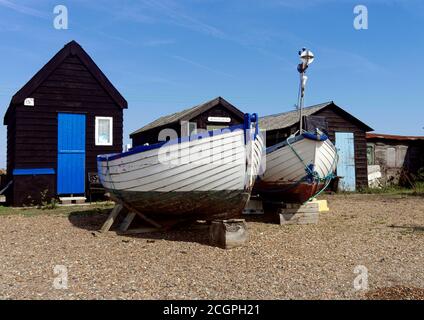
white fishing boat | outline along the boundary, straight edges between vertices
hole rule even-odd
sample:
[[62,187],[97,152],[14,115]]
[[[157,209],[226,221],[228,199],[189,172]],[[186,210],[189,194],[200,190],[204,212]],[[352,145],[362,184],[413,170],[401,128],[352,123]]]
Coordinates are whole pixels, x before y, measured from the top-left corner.
[[334,176],[337,165],[338,158],[336,149],[328,137],[317,128],[312,132],[304,131],[302,125],[303,118],[302,111],[304,99],[304,93],[307,80],[305,73],[309,66],[314,60],[314,54],[309,50],[305,48],[298,52],[302,62],[298,66],[298,70],[300,74],[299,99],[298,105],[299,111],[299,131],[284,141],[277,144],[266,149],[266,169],[263,175],[259,178],[255,185],[255,192],[259,193],[263,199],[273,201],[292,203],[304,203],[324,190],[329,184]]
[[322,190],[327,187],[334,175],[337,165],[337,151],[333,144],[327,136],[318,130],[314,133],[306,132],[289,137],[287,140],[270,147],[266,149],[266,170],[263,175],[259,176],[255,186],[255,192],[259,193],[265,200],[286,202],[291,203],[302,203],[316,195]]
[[148,146],[141,146],[124,153],[98,156],[98,170],[100,180],[107,191],[111,193],[113,197],[146,215],[152,217],[156,216],[186,219],[200,219],[209,220],[219,218],[230,218],[240,215],[248,199],[257,176],[264,147],[258,126],[258,118],[256,114],[250,115],[246,113],[244,124],[224,129],[220,129],[202,134]]

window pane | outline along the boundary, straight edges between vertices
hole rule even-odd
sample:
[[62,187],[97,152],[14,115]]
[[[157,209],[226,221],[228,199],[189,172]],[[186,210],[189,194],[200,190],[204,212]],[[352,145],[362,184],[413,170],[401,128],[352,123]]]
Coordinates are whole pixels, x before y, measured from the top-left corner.
[[101,144],[110,144],[111,140],[110,131],[110,119],[99,119],[98,122],[98,143]]
[[207,131],[212,131],[214,130],[227,128],[229,127],[225,125],[207,125]]
[[189,136],[190,136],[197,133],[197,123],[193,122],[189,122]]

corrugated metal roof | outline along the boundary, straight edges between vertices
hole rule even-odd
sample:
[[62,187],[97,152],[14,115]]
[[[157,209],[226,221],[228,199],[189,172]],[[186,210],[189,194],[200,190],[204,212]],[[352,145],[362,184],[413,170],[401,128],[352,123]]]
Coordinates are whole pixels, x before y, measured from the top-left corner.
[[217,97],[217,98],[199,105],[168,115],[159,118],[139,129],[130,134],[130,136],[153,129],[154,128],[162,127],[169,124],[189,119],[193,116],[199,113],[207,110],[211,108],[220,104],[224,106],[233,110],[233,112],[239,113],[242,118],[243,113],[232,105],[222,97]]
[[[286,112],[268,116],[261,117],[259,122],[261,129],[269,130],[273,130],[285,128],[289,127],[299,122],[299,110],[294,110],[292,111]],[[328,102],[303,108],[303,112],[302,112],[304,116],[308,116],[313,114],[333,103],[333,101]]]
[[371,133],[367,133],[366,136],[367,139],[381,139],[390,140],[407,141],[411,141],[424,140],[424,136],[407,136],[393,135],[385,134]]

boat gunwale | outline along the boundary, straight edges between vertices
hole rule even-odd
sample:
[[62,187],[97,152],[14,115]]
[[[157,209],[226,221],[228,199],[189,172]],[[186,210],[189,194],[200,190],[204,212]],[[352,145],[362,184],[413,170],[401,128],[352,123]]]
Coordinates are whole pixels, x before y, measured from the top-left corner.
[[294,137],[289,137],[285,140],[281,142],[267,148],[266,149],[266,154],[272,153],[273,152],[286,146],[290,143],[294,143],[304,139],[312,140],[320,142],[323,142],[329,140],[328,136],[324,134],[320,135],[319,136],[313,133],[309,132],[303,132],[303,133]]
[[[190,136],[180,137],[182,138],[174,139],[169,141],[159,142],[151,145],[145,146],[138,146],[126,152],[121,153],[98,155],[97,158],[98,161],[109,161],[118,159],[129,156],[135,154],[160,148],[165,145],[171,145],[180,144],[186,142],[199,140],[204,138],[202,135],[208,134],[208,137],[221,135],[235,131],[241,129],[245,129],[244,123],[239,125],[232,126],[225,128],[207,131],[203,133]],[[227,131],[230,130],[230,132]]]

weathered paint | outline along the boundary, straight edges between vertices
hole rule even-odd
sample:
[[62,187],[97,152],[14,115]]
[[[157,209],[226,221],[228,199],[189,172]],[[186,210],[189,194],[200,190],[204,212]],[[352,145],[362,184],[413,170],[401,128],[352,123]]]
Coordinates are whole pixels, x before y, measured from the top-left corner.
[[85,128],[86,122],[85,115],[81,114],[74,114],[58,113],[58,159],[57,182],[57,194],[81,194],[85,192]]
[[178,192],[158,192],[154,191],[144,192],[107,190],[116,198],[123,201],[140,212],[153,219],[158,218],[177,218],[183,220],[202,220],[225,219],[233,218],[241,216],[243,210],[249,198],[250,194],[242,190],[204,191]]
[[352,132],[335,132],[336,147],[339,155],[339,159],[337,167],[337,175],[343,178],[339,181],[339,189],[342,191],[356,191],[355,162],[354,137],[354,135]]
[[258,180],[255,185],[252,194],[258,193],[261,197],[263,199],[267,201],[271,201],[291,203],[303,203],[315,195],[324,188],[324,184],[315,182],[311,183],[307,182],[283,182],[279,181],[272,183],[268,182],[264,183],[263,181]]

